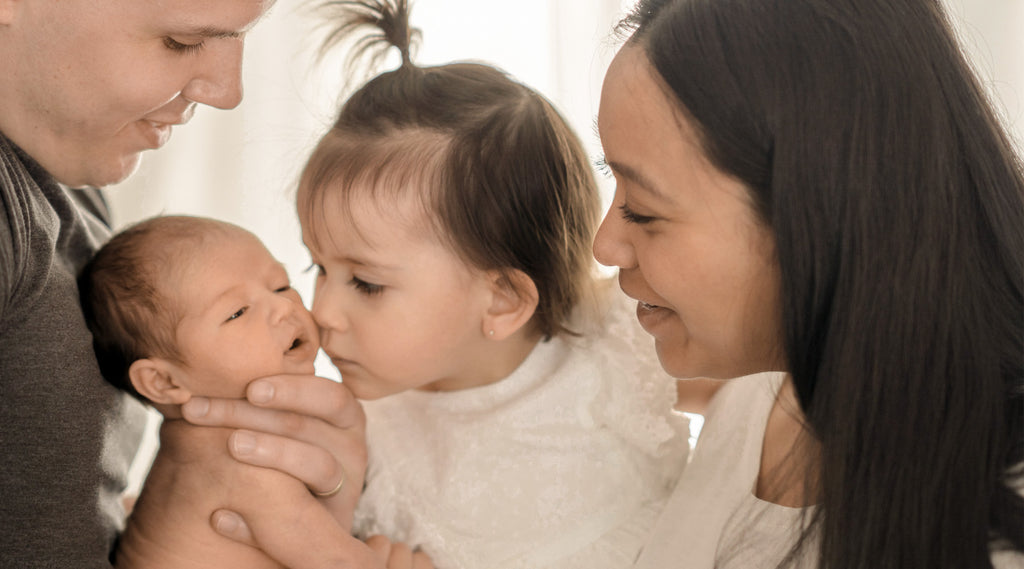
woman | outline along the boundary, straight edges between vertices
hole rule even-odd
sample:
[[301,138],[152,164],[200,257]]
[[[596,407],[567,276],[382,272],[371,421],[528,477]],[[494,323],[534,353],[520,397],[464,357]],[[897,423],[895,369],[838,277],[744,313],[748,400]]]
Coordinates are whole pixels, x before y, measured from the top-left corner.
[[[617,182],[615,201],[594,243],[598,261],[619,267],[623,290],[638,300],[638,318],[655,339],[663,367],[678,377],[741,378],[715,385],[699,447],[637,566],[648,567],[1007,567],[1024,565],[1024,501],[1019,493],[1024,445],[1024,185],[1021,164],[956,43],[938,0],[642,0],[624,26],[632,34],[606,74],[598,123],[607,163]],[[680,402],[700,412],[708,394],[682,381]]]

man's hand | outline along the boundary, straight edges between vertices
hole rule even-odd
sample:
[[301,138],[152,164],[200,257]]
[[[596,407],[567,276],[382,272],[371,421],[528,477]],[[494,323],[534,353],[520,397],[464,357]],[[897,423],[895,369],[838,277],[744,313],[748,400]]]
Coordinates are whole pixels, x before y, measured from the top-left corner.
[[[380,535],[370,537],[365,544],[347,535],[330,534],[331,529],[320,527],[303,539],[303,543],[277,551],[271,547],[268,554],[293,569],[435,569],[427,554],[413,550],[405,544],[395,543]],[[237,513],[221,510],[213,513],[211,524],[217,532],[226,537],[259,548],[266,548],[266,544],[257,541],[242,518]]]
[[320,499],[346,532],[351,530],[352,516],[362,489],[367,461],[365,442],[365,416],[359,403],[343,384],[314,376],[282,375],[254,380],[247,388],[247,400],[194,398],[182,406],[184,418],[192,424],[240,429],[229,438],[229,453],[239,461],[284,472],[300,480],[314,493],[329,493],[341,484],[339,492]]

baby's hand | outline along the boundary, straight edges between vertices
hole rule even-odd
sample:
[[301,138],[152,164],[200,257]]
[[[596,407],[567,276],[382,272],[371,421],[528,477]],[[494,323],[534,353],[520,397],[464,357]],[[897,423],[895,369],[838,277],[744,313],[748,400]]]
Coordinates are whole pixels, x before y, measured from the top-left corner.
[[239,461],[280,471],[299,479],[316,495],[328,494],[320,499],[346,531],[351,530],[352,516],[362,488],[367,460],[365,441],[365,416],[361,406],[348,389],[340,383],[314,376],[283,375],[257,379],[248,385],[247,400],[194,398],[183,406],[183,416],[192,424],[240,429],[229,438],[229,452]]

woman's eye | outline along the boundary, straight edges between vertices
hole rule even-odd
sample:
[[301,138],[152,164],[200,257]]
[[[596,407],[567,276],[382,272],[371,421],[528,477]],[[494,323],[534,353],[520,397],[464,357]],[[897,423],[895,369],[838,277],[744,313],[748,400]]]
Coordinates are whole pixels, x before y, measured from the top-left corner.
[[192,44],[180,42],[170,37],[165,37],[164,42],[165,46],[172,51],[184,54],[191,54],[196,53],[202,50],[205,42],[201,41]]
[[645,224],[650,223],[656,219],[654,217],[637,214],[630,209],[627,205],[624,204],[619,207],[622,219],[627,223],[640,224]]
[[385,288],[381,285],[374,284],[352,276],[351,282],[352,286],[358,291],[369,296],[380,294]]
[[230,321],[235,320],[243,315],[248,309],[247,305],[246,307],[241,308],[234,313],[225,320],[226,323]]
[[613,178],[613,173],[604,156],[602,155],[594,160],[594,166],[596,170],[602,177],[607,178]]

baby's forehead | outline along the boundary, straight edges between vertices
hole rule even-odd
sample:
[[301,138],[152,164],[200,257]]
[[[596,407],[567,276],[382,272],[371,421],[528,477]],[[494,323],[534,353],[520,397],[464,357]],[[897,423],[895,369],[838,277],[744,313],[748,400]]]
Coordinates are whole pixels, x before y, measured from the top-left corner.
[[[249,258],[266,256],[266,265],[275,268],[280,265],[255,235],[237,226],[210,221],[196,224],[190,230],[161,234],[157,232],[150,236],[146,249],[150,269],[155,275],[153,285],[164,297],[174,299],[186,293],[192,287],[186,286],[209,271],[216,271],[237,254],[247,252]],[[237,271],[232,275],[239,281],[243,281],[249,274]]]

